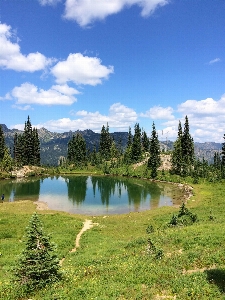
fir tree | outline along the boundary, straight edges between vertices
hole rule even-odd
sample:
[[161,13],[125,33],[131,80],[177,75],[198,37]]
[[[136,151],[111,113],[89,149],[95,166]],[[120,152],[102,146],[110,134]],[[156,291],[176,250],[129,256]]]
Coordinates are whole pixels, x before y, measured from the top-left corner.
[[9,149],[6,146],[5,148],[4,155],[2,161],[1,160],[2,169],[5,171],[11,171],[13,168],[13,161],[11,156],[10,153]]
[[190,167],[193,166],[195,158],[194,153],[194,142],[189,132],[189,123],[187,115],[185,118],[185,122],[184,127],[182,138],[182,157],[184,165],[183,168],[184,169],[183,171],[185,174],[190,172]]
[[29,115],[26,123],[25,121],[24,134],[23,132],[24,138],[24,143],[25,143],[23,151],[24,151],[23,155],[24,161],[24,165],[34,165],[34,143],[32,126],[30,120]]
[[110,151],[112,144],[112,139],[109,132],[109,128],[108,123],[107,124],[106,129],[104,125],[102,127],[100,136],[99,151],[103,159],[108,160],[110,159]]
[[148,160],[148,168],[152,169],[151,170],[151,176],[152,178],[156,178],[157,176],[157,170],[161,163],[160,156],[160,147],[158,137],[155,126],[154,121],[152,127],[152,132],[150,140],[150,157]]
[[14,139],[13,153],[16,164],[23,165],[40,165],[40,143],[38,135],[37,129],[32,129],[32,127],[29,116],[28,117],[27,123],[26,121],[23,134],[19,135],[15,134]]
[[33,131],[33,164],[36,165],[40,165],[40,143],[38,135],[38,132],[36,128],[34,128]]
[[21,255],[19,259],[18,264],[14,272],[16,280],[20,285],[27,287],[28,291],[31,290],[44,287],[46,284],[50,284],[60,279],[61,277],[59,261],[55,252],[55,247],[50,241],[49,236],[45,235],[43,231],[43,226],[38,216],[35,212],[31,218],[28,226],[26,232],[26,237],[25,248]]
[[132,146],[133,136],[132,138],[131,128],[129,127],[128,137],[127,144],[127,148]]
[[134,131],[133,142],[131,148],[131,159],[133,162],[137,162],[141,160],[142,156],[142,150],[141,135],[141,131],[140,127],[138,123],[136,123],[134,127]]
[[3,159],[5,150],[5,140],[4,135],[1,124],[0,126],[0,161]]
[[178,130],[178,134],[177,139],[174,143],[174,150],[173,150],[171,162],[172,162],[172,168],[175,173],[179,175],[181,175],[181,174],[183,167],[183,160],[182,143],[182,138],[183,134],[182,133],[182,128],[181,123],[179,120]]
[[142,147],[144,152],[149,152],[150,142],[149,138],[148,138],[146,133],[144,130],[142,133]]
[[220,170],[221,168],[221,161],[219,152],[215,152],[214,154],[213,165],[215,169]]
[[85,163],[86,163],[87,156],[86,158],[87,151],[86,148],[86,143],[83,137],[80,133],[75,134],[77,135],[73,135],[72,139],[69,141],[68,146],[68,153],[67,157],[69,162],[77,165],[81,165]]

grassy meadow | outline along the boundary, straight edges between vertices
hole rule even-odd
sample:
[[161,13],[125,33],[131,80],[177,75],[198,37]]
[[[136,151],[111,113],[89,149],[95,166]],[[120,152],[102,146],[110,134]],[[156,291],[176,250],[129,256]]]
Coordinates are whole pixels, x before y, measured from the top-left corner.
[[[198,216],[198,221],[192,225],[182,226],[167,226],[173,215],[178,213],[179,207],[166,207],[137,213],[109,216],[85,216],[53,211],[37,211],[44,226],[44,230],[51,235],[51,241],[57,244],[57,251],[59,259],[65,258],[62,266],[63,280],[27,296],[16,289],[12,281],[12,269],[16,262],[17,256],[24,249],[23,237],[30,218],[36,209],[36,205],[29,201],[23,201],[11,203],[0,203],[0,299],[30,299],[34,300],[61,299],[69,300],[80,299],[180,299],[225,299],[225,182],[213,183],[201,183],[194,186],[193,195],[188,201],[186,206],[190,211]],[[86,218],[92,220],[95,225],[81,235],[80,246],[75,253],[69,251],[74,248],[76,237],[83,225]]]

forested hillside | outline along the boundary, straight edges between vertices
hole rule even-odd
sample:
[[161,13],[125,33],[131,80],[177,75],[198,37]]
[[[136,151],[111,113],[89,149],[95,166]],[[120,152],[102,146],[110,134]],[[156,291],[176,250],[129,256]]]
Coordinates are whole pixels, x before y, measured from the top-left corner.
[[[44,128],[40,128],[42,129],[38,129],[38,133],[40,141],[41,160],[41,164],[48,165],[58,165],[59,160],[61,156],[67,157],[67,151],[68,143],[74,134],[79,133],[83,136],[86,142],[87,148],[91,150],[95,147],[98,149],[100,138],[100,133],[96,133],[88,129],[83,131],[79,131],[72,132],[72,131],[61,133],[51,132]],[[220,151],[223,144],[213,142],[209,142],[201,143],[195,142],[195,153],[196,157],[200,158],[204,158],[212,163],[215,152]],[[20,134],[24,132],[17,129],[8,129],[5,124],[0,124],[4,133],[6,145],[12,149],[13,149],[13,142],[15,133]],[[118,145],[120,142],[123,149],[126,147],[128,136],[128,132],[115,132],[110,134]],[[169,141],[165,142],[160,142],[161,147],[169,150],[173,150],[173,142]]]

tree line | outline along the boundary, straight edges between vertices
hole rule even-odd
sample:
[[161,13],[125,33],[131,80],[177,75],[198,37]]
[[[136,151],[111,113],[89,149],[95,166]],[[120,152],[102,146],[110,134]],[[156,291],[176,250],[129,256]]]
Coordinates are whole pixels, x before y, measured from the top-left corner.
[[1,170],[10,171],[15,167],[21,167],[25,165],[31,165],[40,166],[40,142],[37,129],[32,127],[31,122],[29,116],[26,122],[25,121],[24,132],[20,134],[15,133],[14,138],[13,149],[9,149],[6,145],[3,131],[0,125],[0,164]]
[[[60,166],[74,168],[82,168],[89,165],[102,169],[106,174],[109,166],[114,167],[127,166],[145,161],[146,168],[150,171],[151,178],[156,178],[158,173],[158,169],[161,164],[161,152],[158,136],[154,122],[153,121],[151,136],[148,137],[146,131],[142,129],[138,123],[134,124],[133,135],[129,126],[127,142],[125,149],[122,146],[122,140],[116,142],[109,132],[109,125],[103,125],[101,130],[99,144],[94,146],[92,150],[87,148],[86,142],[81,133],[74,134],[68,143],[67,153],[67,157],[60,159]],[[216,152],[214,156],[214,161],[211,165],[203,158],[201,161],[195,157],[194,150],[194,141],[190,133],[188,117],[186,115],[183,128],[181,122],[178,123],[178,129],[177,138],[174,143],[173,149],[171,152],[171,168],[170,173],[185,177],[186,176],[192,176],[197,183],[199,177],[225,178],[225,141],[222,145],[221,152]],[[24,127],[24,132],[20,134],[15,133],[14,139],[13,150],[6,147],[3,130],[0,125],[0,166],[1,170],[11,171],[15,167],[20,167],[26,165],[40,165],[40,142],[37,129],[32,127],[29,115]]]

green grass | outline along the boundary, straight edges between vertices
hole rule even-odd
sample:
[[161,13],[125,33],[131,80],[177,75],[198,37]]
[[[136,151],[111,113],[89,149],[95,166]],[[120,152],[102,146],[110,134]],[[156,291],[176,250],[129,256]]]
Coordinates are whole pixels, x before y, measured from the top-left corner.
[[[138,213],[110,216],[87,217],[52,211],[45,211],[39,212],[40,218],[44,225],[45,232],[52,234],[52,241],[58,245],[58,254],[60,259],[65,257],[62,269],[64,273],[64,279],[58,283],[36,292],[28,297],[33,300],[42,299],[151,299],[161,299],[157,296],[177,297],[175,299],[225,299],[225,241],[224,237],[225,227],[225,186],[222,182],[210,184],[202,183],[194,186],[194,196],[188,201],[187,206],[190,211],[198,216],[198,222],[188,226],[172,227],[167,226],[173,214],[177,214],[180,208],[168,207]],[[16,262],[16,258],[23,248],[22,238],[30,217],[35,210],[35,206],[29,201],[15,203],[4,203],[0,205],[0,236],[1,240],[0,273],[0,299],[27,299],[26,297],[19,298],[18,293],[10,282],[11,269]],[[82,222],[87,218],[98,224],[83,234],[80,241],[80,248],[74,253],[69,252],[74,246],[76,236],[82,227]],[[155,253],[148,251],[148,238],[152,241],[157,249],[162,250],[163,255],[161,259],[157,259]],[[146,229],[150,227],[154,228],[153,232],[148,233]]]

